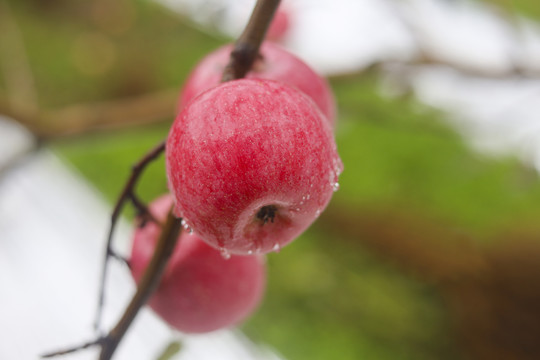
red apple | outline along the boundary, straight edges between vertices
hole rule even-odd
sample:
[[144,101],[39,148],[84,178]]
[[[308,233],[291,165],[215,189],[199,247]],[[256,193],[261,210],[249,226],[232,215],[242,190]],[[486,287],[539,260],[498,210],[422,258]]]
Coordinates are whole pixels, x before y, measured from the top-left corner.
[[[265,267],[264,258],[260,256],[231,256],[227,258],[201,240],[196,234],[183,231],[158,288],[149,302],[150,307],[165,321],[174,328],[186,333],[201,333],[215,330],[236,324],[251,314],[261,300],[265,285]],[[150,260],[161,230],[160,226],[153,222],[149,221],[135,231],[130,264],[133,278],[139,282]],[[172,204],[172,197],[163,196],[151,204],[150,210],[157,220],[163,221]]]
[[169,188],[175,199],[175,210],[203,240],[215,247],[234,254],[266,253],[280,248],[291,241],[307,228],[327,205],[335,189],[342,166],[333,137],[332,129],[313,101],[299,90],[276,81],[257,79],[242,79],[224,83],[204,92],[190,102],[177,117],[170,131],[166,146],[166,163]]
[[[334,97],[328,83],[304,62],[294,55],[276,44],[266,42],[261,45],[260,53],[261,58],[256,61],[251,71],[247,73],[246,78],[257,78],[274,80],[284,82],[297,88],[313,99],[333,127],[335,121],[336,113]],[[191,73],[182,90],[179,102],[179,109],[183,108],[188,102],[203,91],[219,84],[225,67],[229,61],[232,45],[227,45],[222,47],[203,58]]]

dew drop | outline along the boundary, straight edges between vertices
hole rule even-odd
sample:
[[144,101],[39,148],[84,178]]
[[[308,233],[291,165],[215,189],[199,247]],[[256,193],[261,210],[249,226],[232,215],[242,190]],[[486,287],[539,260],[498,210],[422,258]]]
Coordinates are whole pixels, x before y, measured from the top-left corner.
[[336,176],[339,176],[343,171],[343,164],[339,158],[334,158],[333,160],[334,170],[336,174]]
[[321,210],[319,209],[317,209],[315,215],[316,217],[320,216],[321,212]]
[[231,255],[228,250],[224,248],[221,248],[219,249],[222,257],[226,260],[230,259],[231,257]]
[[307,201],[308,200],[310,199],[310,195],[309,193],[306,197]]
[[273,251],[275,252],[279,252],[281,249],[281,247],[279,243],[275,243],[273,247]]
[[248,250],[247,254],[248,252],[248,255],[252,255],[253,254],[253,250]]
[[333,185],[333,191],[335,192],[339,190],[340,186],[338,182],[335,182]]
[[181,224],[184,230],[185,230],[190,234],[194,233],[193,232],[193,229],[189,226],[186,220],[182,219]]

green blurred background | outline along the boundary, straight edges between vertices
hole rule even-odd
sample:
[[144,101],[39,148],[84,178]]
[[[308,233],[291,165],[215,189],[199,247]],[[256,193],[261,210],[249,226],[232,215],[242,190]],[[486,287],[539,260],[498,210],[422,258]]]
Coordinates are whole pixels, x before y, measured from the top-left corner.
[[[337,141],[345,169],[330,207],[310,230],[279,253],[268,255],[269,281],[266,297],[259,311],[242,327],[252,340],[270,345],[289,359],[540,359],[540,339],[540,183],[537,172],[511,157],[490,157],[477,154],[443,121],[444,115],[417,102],[410,94],[390,99],[379,94],[379,72],[376,68],[330,79],[339,106]],[[166,136],[174,111],[176,93],[197,60],[230,38],[203,30],[191,22],[149,1],[2,0],[2,57],[31,70],[36,95],[16,110],[42,141],[92,182],[112,205],[130,172],[130,165]],[[61,109],[80,112],[89,111],[85,104],[112,104],[144,98],[145,94],[158,94],[156,102],[168,104],[169,112],[150,121],[131,121],[129,116],[122,122],[88,129],[75,121],[62,122]],[[137,190],[147,202],[167,189],[162,158],[151,165]],[[492,0],[493,4],[509,12],[540,19],[540,3],[536,0]],[[0,72],[0,103],[5,111],[12,87],[12,74]],[[23,39],[28,65],[18,58],[17,39]]]

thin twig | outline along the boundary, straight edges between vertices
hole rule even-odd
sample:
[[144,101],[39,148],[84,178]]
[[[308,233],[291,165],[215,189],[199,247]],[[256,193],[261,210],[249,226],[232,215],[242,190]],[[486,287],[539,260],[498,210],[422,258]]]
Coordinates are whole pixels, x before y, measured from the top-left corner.
[[44,354],[41,355],[41,358],[50,358],[58,356],[65,355],[72,353],[77,352],[81,350],[89,348],[94,346],[101,345],[104,340],[105,339],[101,337],[96,340],[91,341],[80,345],[53,352]]
[[[113,256],[112,245],[112,240],[114,231],[119,217],[126,201],[136,199],[135,192],[134,190],[138,180],[142,174],[143,171],[149,163],[157,158],[165,149],[165,142],[163,141],[156,146],[151,150],[138,162],[133,166],[131,174],[126,184],[117,201],[111,217],[111,221],[107,239],[101,277],[97,311],[94,326],[95,330],[99,330],[104,302],[105,286],[108,270],[109,257]],[[140,205],[137,201],[135,203]]]
[[174,216],[171,208],[150,262],[145,271],[136,292],[121,318],[117,324],[106,336],[107,341],[101,343],[101,351],[99,360],[107,360],[111,359],[118,345],[122,339],[141,308],[145,305],[158,286],[169,259],[173,252],[179,237],[182,226],[182,219]]
[[157,287],[164,272],[169,259],[173,252],[179,237],[182,226],[182,219],[174,216],[171,208],[164,226],[155,248],[154,253],[141,279],[136,292],[120,320],[114,328],[105,336],[100,337],[96,340],[82,344],[82,345],[42,355],[43,358],[48,358],[68,354],[94,346],[101,346],[101,351],[98,360],[110,360],[119,344],[141,308],[144,306]]

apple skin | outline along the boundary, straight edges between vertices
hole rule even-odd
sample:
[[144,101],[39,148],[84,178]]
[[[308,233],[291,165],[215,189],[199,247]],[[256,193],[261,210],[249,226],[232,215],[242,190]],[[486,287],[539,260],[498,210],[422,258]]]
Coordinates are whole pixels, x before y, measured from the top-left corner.
[[[246,74],[245,78],[269,79],[283,82],[296,87],[314,100],[333,128],[336,117],[336,106],[332,91],[327,81],[296,56],[279,46],[270,42],[264,42],[260,49],[261,59],[256,61],[251,71]],[[178,109],[182,109],[188,102],[203,91],[220,84],[225,66],[228,64],[233,46],[229,44],[222,47],[211,53],[201,60],[191,73],[185,83],[180,96]]]
[[235,254],[265,253],[278,250],[302,233],[318,216],[327,205],[337,187],[338,177],[343,167],[333,138],[332,129],[312,100],[297,89],[276,81],[257,79],[241,79],[221,84],[202,93],[187,105],[172,125],[166,144],[166,163],[169,188],[175,200],[175,210],[202,239],[214,247]]
[[[148,304],[163,320],[176,329],[185,333],[205,333],[237,324],[253,312],[262,299],[266,281],[265,261],[263,256],[231,256],[227,258],[201,240],[196,234],[183,231],[158,288],[151,298]],[[149,221],[135,231],[130,262],[130,266],[134,279],[139,282],[151,258],[161,230],[156,223]],[[171,196],[167,195],[159,198],[151,204],[150,209],[155,218],[163,222],[173,202]]]

